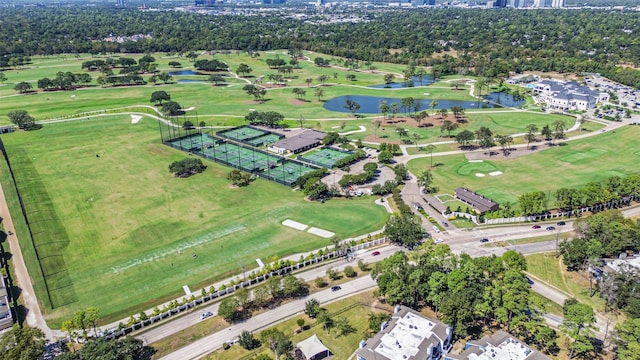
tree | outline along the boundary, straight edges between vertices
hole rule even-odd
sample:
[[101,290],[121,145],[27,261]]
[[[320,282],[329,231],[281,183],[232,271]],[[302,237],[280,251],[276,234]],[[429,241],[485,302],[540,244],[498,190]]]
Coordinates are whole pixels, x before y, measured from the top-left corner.
[[120,359],[143,360],[150,360],[156,351],[153,347],[143,345],[143,341],[130,336],[123,339],[109,339],[102,337],[90,340],[83,345],[78,351],[69,353],[64,353],[55,359],[68,360],[103,359]]
[[417,183],[419,187],[424,188],[425,193],[429,193],[433,182],[433,176],[430,170],[425,170],[418,176]]
[[243,75],[245,76],[249,75],[253,70],[246,64],[244,63],[240,63],[235,72],[241,76]]
[[238,319],[240,314],[238,307],[239,307],[237,298],[233,297],[228,297],[223,299],[220,303],[218,310],[218,315],[228,322],[232,322]]
[[435,149],[437,147],[433,144],[427,144],[429,145],[425,146],[425,150],[429,152],[430,154],[430,168],[433,168],[433,152]]
[[248,94],[253,96],[257,100],[261,100],[264,96],[266,93],[266,89],[263,88],[263,87],[252,84],[246,84],[242,89]]
[[565,138],[564,129],[565,131],[565,125],[563,121],[561,120],[557,120],[552,123],[553,128],[553,132],[552,136],[554,140],[561,140]]
[[530,124],[526,126],[527,132],[524,137],[525,141],[527,141],[527,149],[529,149],[529,147],[530,143],[536,140],[536,133],[538,129],[537,125],[533,124]]
[[3,349],[0,353],[0,359],[13,360],[24,360],[39,359],[44,352],[47,341],[44,334],[40,329],[30,327],[26,325],[22,326],[15,324],[13,327],[0,337],[0,349]]
[[469,130],[463,130],[456,135],[456,142],[459,143],[462,147],[466,147],[470,146],[471,142],[475,140],[475,134]]
[[223,76],[219,74],[211,74],[207,80],[214,83],[214,85],[218,86],[225,83],[225,80]]
[[249,350],[255,349],[261,345],[259,340],[256,339],[253,334],[249,331],[243,330],[240,336],[239,337],[239,343],[244,349]]
[[305,303],[305,307],[304,312],[307,315],[311,318],[315,318],[318,314],[320,310],[320,305],[318,301],[316,299],[312,298]]
[[260,333],[260,338],[262,342],[270,348],[273,352],[275,356],[276,360],[279,360],[281,356],[293,350],[293,345],[290,339],[281,331],[276,328],[270,328],[265,330]]
[[289,297],[295,297],[304,296],[308,294],[308,286],[304,280],[296,277],[292,275],[288,275],[283,278],[282,283],[282,289],[284,296]]
[[390,107],[388,103],[384,100],[380,100],[379,105],[379,110],[383,115],[383,119],[386,119],[386,117],[390,110]]
[[393,83],[395,76],[394,74],[388,73],[384,75],[384,81],[386,85],[386,87],[390,87],[390,84]]
[[378,156],[378,161],[382,163],[390,163],[393,158],[393,154],[391,151],[385,150],[386,151],[381,151]]
[[318,87],[314,89],[314,94],[318,100],[319,102],[324,96],[324,91],[319,87]]
[[335,320],[335,327],[337,330],[337,337],[344,336],[353,333],[357,331],[357,329],[351,325],[346,317],[337,317]]
[[411,134],[411,137],[414,141],[415,146],[417,147],[418,143],[419,139],[420,141],[421,135],[416,132],[415,132]]
[[376,119],[372,120],[372,122],[374,130],[374,136],[377,137],[377,131],[380,127],[382,123],[380,120]]
[[169,64],[168,65],[172,67],[173,68],[178,68],[182,67],[181,63],[176,61],[171,61],[167,63]]
[[413,215],[414,214],[401,214],[399,215],[391,215],[385,226],[384,232],[391,242],[404,246],[411,249],[420,243],[424,234],[424,230],[421,225]]
[[0,84],[4,84],[7,80],[7,78],[4,72],[2,71],[0,71]]
[[19,83],[15,85],[14,90],[18,91],[20,93],[24,93],[22,94],[29,92],[33,87],[30,83],[26,82],[22,81],[24,82],[19,82]]
[[334,320],[329,313],[327,309],[321,307],[320,311],[317,316],[317,322],[322,324],[323,329],[329,334],[331,330],[334,326],[335,325]]
[[553,132],[549,126],[550,125],[546,125],[542,128],[541,133],[541,135],[544,136],[547,141],[551,140],[552,138]]
[[206,168],[201,159],[191,157],[178,161],[176,161],[169,165],[169,171],[173,173],[177,177],[187,177],[203,172]]
[[308,87],[313,83],[313,78],[307,78],[305,79],[305,83],[306,83]]
[[445,120],[441,126],[441,132],[446,131],[448,132],[448,137],[452,136],[451,135],[451,131],[455,131],[460,126],[456,123],[452,122],[448,120]]
[[161,110],[165,115],[174,116],[182,114],[184,112],[180,104],[174,101],[167,101],[167,102],[163,104]]
[[359,103],[353,100],[349,99],[347,99],[345,103],[344,108],[348,109],[354,116],[355,114],[360,108],[361,107]]
[[615,342],[617,346],[617,354],[620,360],[630,360],[637,359],[638,354],[640,354],[640,318],[627,318],[624,322],[616,326],[616,333]]
[[232,182],[234,186],[235,186],[244,187],[242,186],[247,186],[251,180],[251,174],[245,173],[237,169],[233,169],[227,176],[227,180],[233,181]]
[[593,336],[592,330],[596,320],[593,308],[589,305],[580,303],[574,298],[566,299],[563,305],[563,327],[572,341],[569,347],[569,359],[572,359],[575,353],[582,354],[592,351],[594,348],[591,339]]
[[305,195],[311,200],[315,200],[322,199],[328,197],[328,186],[324,183],[323,183],[319,177],[312,177],[307,180],[302,187]]
[[162,102],[166,99],[167,101],[171,99],[171,96],[165,91],[154,91],[151,96],[150,102],[162,106]]
[[435,111],[434,110],[438,107],[439,103],[436,100],[432,100],[430,104],[431,109],[434,111],[434,115],[435,113]]
[[35,119],[28,114],[26,110],[15,110],[8,113],[7,115],[12,123],[13,123],[23,130],[32,130],[36,129],[41,126],[35,123]]

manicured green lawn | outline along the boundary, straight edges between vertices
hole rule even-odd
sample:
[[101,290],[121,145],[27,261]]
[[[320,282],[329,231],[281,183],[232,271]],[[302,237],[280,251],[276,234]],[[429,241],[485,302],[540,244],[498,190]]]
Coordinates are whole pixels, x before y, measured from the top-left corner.
[[[440,192],[452,194],[455,187],[464,186],[491,198],[500,203],[509,202],[514,203],[522,193],[540,190],[551,194],[550,206],[553,206],[554,191],[562,187],[576,188],[593,181],[602,181],[613,175],[623,176],[637,172],[637,156],[640,152],[640,144],[636,140],[640,134],[640,127],[623,127],[615,132],[606,132],[594,137],[569,142],[564,146],[559,146],[519,158],[485,160],[481,163],[469,163],[463,154],[448,156],[434,156],[434,165],[439,164],[432,171],[436,185],[440,187]],[[412,173],[419,174],[429,167],[430,159],[426,157],[409,161],[408,168]],[[503,175],[495,176],[488,175],[493,171],[502,171]],[[483,173],[485,177],[478,177],[475,173]],[[523,148],[516,151],[528,151]]]
[[[186,154],[160,144],[157,121],[146,118],[133,125],[129,116],[120,115],[93,120],[45,125],[40,131],[20,132],[3,136],[26,206],[37,221],[34,225],[43,232],[35,236],[43,258],[50,254],[57,262],[46,266],[54,268],[66,264],[68,278],[56,278],[59,301],[78,300],[52,310],[45,305],[44,310],[54,326],[76,310],[96,305],[110,321],[137,312],[144,307],[181,294],[183,284],[193,289],[210,283],[243,266],[257,268],[256,260],[305,251],[329,245],[332,241],[280,225],[283,220],[290,219],[335,232],[338,237],[345,238],[381,228],[387,216],[383,208],[373,204],[373,199],[332,200],[325,203],[304,201],[302,194],[281,185],[260,179],[245,188],[232,188],[225,178],[230,169],[207,161],[208,168],[204,173],[185,179],[176,178],[167,170],[170,162],[184,158]],[[37,263],[30,257],[29,266],[34,275]],[[44,299],[43,288],[38,286],[39,298]],[[19,214],[19,207],[11,212]]]

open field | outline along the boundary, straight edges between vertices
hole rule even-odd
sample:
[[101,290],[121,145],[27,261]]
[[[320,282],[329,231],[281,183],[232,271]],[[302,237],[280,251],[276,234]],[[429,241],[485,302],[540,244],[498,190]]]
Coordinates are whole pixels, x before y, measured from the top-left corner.
[[[595,311],[604,311],[604,301],[598,296],[590,296],[590,292],[589,281],[584,272],[572,272],[568,271],[562,262],[562,258],[556,258],[553,253],[545,253],[541,254],[526,255],[527,271],[579,300],[581,302],[591,305]],[[595,286],[595,280],[593,285]]]
[[[91,306],[98,306],[106,321],[138,312],[144,307],[180,295],[182,285],[188,285],[193,289],[206,285],[243,266],[251,269],[257,266],[255,260],[316,249],[331,244],[329,240],[282,226],[282,220],[289,219],[332,231],[344,238],[381,228],[386,218],[384,208],[374,205],[372,198],[359,198],[347,201],[334,200],[324,203],[304,201],[302,194],[270,181],[258,180],[246,188],[234,189],[225,178],[230,169],[210,162],[205,173],[186,179],[174,178],[167,168],[172,161],[184,158],[186,154],[160,144],[157,121],[144,118],[137,124],[131,124],[130,117],[121,115],[99,119],[47,125],[36,132],[21,132],[3,136],[27,209],[35,210],[30,215],[37,219],[36,246],[42,246],[41,259],[50,252],[58,262],[47,266],[67,265],[68,277],[55,282],[68,281],[58,288],[61,302],[78,300],[54,309],[44,305],[43,309],[54,327],[75,311]],[[31,274],[36,274],[37,265],[26,235],[22,244]],[[46,299],[42,285],[36,278],[36,288],[40,299]],[[14,202],[12,213],[20,213]]]
[[[613,175],[623,176],[637,172],[637,156],[640,152],[640,145],[636,140],[640,134],[640,128],[629,126],[591,138],[569,142],[564,146],[559,146],[515,159],[498,159],[475,163],[468,162],[464,155],[434,157],[434,165],[439,164],[432,171],[436,185],[440,187],[440,192],[452,194],[455,188],[461,186],[467,187],[500,203],[508,202],[515,203],[522,193],[539,190],[550,193],[561,187],[576,188],[593,181],[602,181]],[[409,171],[417,175],[429,167],[430,159],[426,157],[412,160],[408,164]],[[485,173],[490,169],[494,171],[501,171],[503,175],[478,177],[474,173]],[[553,206],[554,194],[549,205]]]

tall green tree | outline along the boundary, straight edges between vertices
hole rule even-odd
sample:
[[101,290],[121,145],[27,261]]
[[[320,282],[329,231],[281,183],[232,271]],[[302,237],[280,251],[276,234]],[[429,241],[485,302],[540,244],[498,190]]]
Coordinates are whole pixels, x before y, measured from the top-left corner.
[[44,352],[47,341],[44,334],[40,329],[27,326],[21,326],[16,323],[13,327],[0,337],[0,360],[29,360],[38,359]]

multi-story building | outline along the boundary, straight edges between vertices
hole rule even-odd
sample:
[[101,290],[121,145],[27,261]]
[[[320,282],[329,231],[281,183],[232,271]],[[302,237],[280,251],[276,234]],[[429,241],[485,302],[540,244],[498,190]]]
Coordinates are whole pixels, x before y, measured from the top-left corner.
[[606,93],[601,93],[586,86],[581,85],[573,81],[546,80],[542,80],[534,84],[533,90],[538,96],[538,102],[542,102],[546,103],[548,108],[555,110],[568,111],[576,110],[581,111],[587,110],[595,107],[599,102],[608,101],[610,95]]
[[9,302],[8,290],[5,278],[0,275],[0,332],[13,326],[13,319]]
[[447,354],[444,360],[549,360],[549,358],[541,353],[531,348],[527,345],[503,331],[499,331],[493,334],[485,336],[477,341],[469,341],[465,347],[465,351],[458,355]]
[[357,360],[440,360],[451,349],[452,335],[452,328],[439,321],[430,319],[407,307],[396,306],[395,311],[390,321],[383,324],[380,332],[370,339],[362,343],[356,354]]

